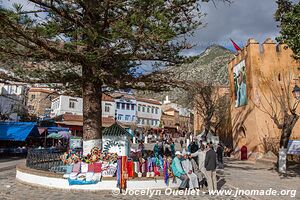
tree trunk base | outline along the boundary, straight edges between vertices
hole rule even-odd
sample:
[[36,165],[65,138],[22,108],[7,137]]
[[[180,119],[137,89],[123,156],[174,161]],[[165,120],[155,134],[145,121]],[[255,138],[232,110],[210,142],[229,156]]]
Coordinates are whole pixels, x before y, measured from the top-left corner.
[[83,140],[83,155],[85,156],[91,153],[91,149],[95,147],[99,147],[97,148],[102,149],[102,139],[93,139],[91,140]]
[[280,148],[279,151],[278,170],[281,173],[286,173],[286,168],[287,152],[287,148]]

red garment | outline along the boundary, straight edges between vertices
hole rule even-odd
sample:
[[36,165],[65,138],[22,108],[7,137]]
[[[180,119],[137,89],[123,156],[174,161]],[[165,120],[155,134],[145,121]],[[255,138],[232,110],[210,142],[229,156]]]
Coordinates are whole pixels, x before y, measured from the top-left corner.
[[95,169],[94,165],[95,164],[88,164],[88,172],[94,172],[94,167]]
[[122,189],[126,190],[127,186],[128,173],[127,170],[127,156],[122,156],[121,159],[121,176],[120,185],[120,189]]
[[134,161],[128,161],[127,163],[128,177],[134,177],[133,162]]
[[102,169],[102,163],[98,162],[97,162],[95,163],[94,164],[94,173],[99,173],[102,171],[101,167]]
[[154,166],[154,170],[155,176],[160,176],[160,172],[158,171],[158,167],[156,166]]

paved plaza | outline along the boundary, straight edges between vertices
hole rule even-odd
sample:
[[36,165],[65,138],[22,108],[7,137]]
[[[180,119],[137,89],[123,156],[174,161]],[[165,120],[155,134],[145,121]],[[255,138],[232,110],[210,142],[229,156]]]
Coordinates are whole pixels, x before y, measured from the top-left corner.
[[[299,193],[292,197],[290,195],[282,196],[265,196],[237,195],[237,198],[233,195],[229,196],[228,195],[216,196],[218,195],[210,196],[201,192],[193,195],[179,195],[173,194],[169,195],[163,194],[167,191],[161,191],[161,195],[154,195],[150,197],[146,195],[120,195],[122,194],[113,195],[111,191],[94,192],[58,190],[36,187],[23,184],[15,180],[15,169],[0,170],[0,199],[5,200],[32,199],[30,200],[41,199],[47,199],[51,200],[60,199],[68,199],[72,200],[77,199],[128,199],[132,200],[137,199],[182,199],[201,199],[205,200],[212,199],[252,199],[256,200],[261,199],[300,199],[300,195]],[[280,191],[286,189],[300,191],[300,186],[299,182],[300,178],[299,174],[295,174],[285,177],[280,177],[269,165],[259,164],[253,165],[252,163],[228,160],[226,160],[226,166],[224,170],[218,170],[219,178],[218,185],[223,190],[232,190],[234,193],[237,189],[254,190],[267,190],[271,189]]]

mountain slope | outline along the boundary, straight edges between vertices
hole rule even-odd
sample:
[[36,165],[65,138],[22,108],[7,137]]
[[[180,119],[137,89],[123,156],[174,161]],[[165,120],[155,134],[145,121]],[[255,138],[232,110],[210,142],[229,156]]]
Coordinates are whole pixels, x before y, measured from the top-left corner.
[[[226,48],[216,45],[214,45],[209,47],[202,53],[198,56],[195,59],[192,63],[181,65],[183,66],[175,67],[171,68],[170,70],[176,73],[179,79],[189,81],[197,81],[212,82],[219,85],[227,85],[229,84],[227,64],[233,58],[234,54]],[[187,92],[177,88],[176,88],[171,91],[158,93],[146,91],[135,91],[136,96],[141,97],[152,98],[161,101],[168,95],[170,100],[173,102],[176,102],[187,107],[188,103]]]

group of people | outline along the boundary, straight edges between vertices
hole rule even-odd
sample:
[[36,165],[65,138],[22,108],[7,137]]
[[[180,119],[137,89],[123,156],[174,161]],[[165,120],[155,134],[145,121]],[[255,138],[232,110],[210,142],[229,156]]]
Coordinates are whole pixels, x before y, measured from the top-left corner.
[[165,156],[167,157],[172,156],[172,158],[175,157],[175,145],[174,141],[170,140],[166,141],[160,141],[162,142],[156,141],[156,143],[153,148],[154,155],[157,156]]
[[[184,152],[176,151],[175,155],[176,155],[172,162],[171,166],[174,176],[178,178],[182,181],[179,187],[180,191],[188,188],[191,189],[199,189],[202,187],[207,186],[209,191],[217,190],[216,167],[217,169],[217,153],[214,151],[212,143],[209,143],[206,148],[203,144],[200,145],[200,149],[194,153],[188,152],[190,151]],[[192,158],[194,157],[198,158],[197,162]]]

